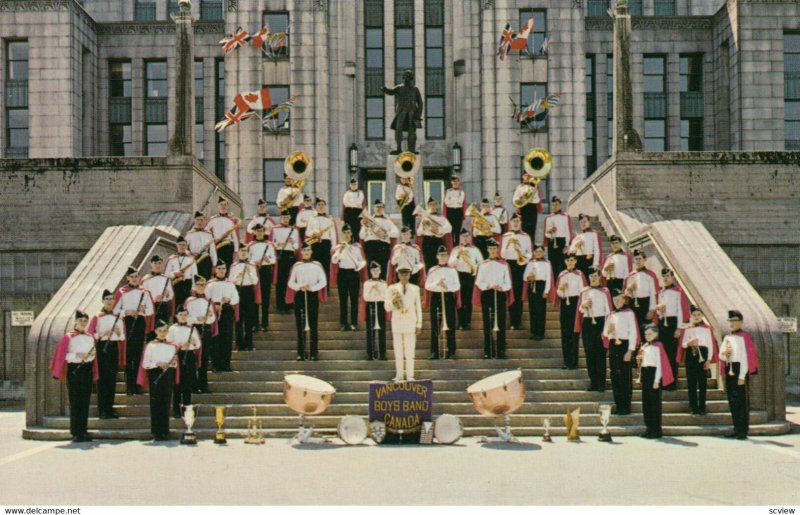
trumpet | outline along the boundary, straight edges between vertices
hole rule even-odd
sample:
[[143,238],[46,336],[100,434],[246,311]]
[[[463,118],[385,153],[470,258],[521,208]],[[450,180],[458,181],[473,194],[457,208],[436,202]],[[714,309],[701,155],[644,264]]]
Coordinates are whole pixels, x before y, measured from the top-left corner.
[[736,376],[733,369],[733,365],[730,361],[733,355],[733,348],[732,344],[731,339],[726,337],[725,341],[726,345],[725,356],[726,354],[726,364],[729,368],[728,376]]
[[609,339],[613,337],[614,339],[614,344],[617,346],[621,345],[621,340],[617,337],[616,330],[616,326],[614,322],[609,322],[607,330],[607,332]]
[[615,263],[613,259],[609,259],[607,263],[605,265],[603,269],[604,272],[610,277],[614,273],[615,267]]
[[650,344],[647,342],[642,345],[642,346],[636,356],[637,367],[639,368],[638,376],[635,382],[636,385],[639,386],[641,385],[642,369],[641,365],[643,360],[643,355],[645,348]]
[[[636,282],[632,281],[625,289],[625,290],[628,295],[633,297],[636,290],[638,286]],[[638,308],[639,306],[638,297],[634,297],[634,306]]]
[[467,211],[467,216],[472,216],[471,225],[480,236],[491,236],[493,225],[491,221],[486,218],[477,208],[475,203],[471,203]]
[[306,244],[311,245],[319,243],[324,235],[336,226],[332,221],[331,225],[330,225],[318,232],[305,238],[304,241]]
[[565,282],[559,286],[559,291],[563,293],[566,301],[566,305],[569,306],[570,304],[569,298],[566,294],[567,290],[569,286],[568,282]]
[[[692,347],[692,353],[694,357],[698,359],[698,363],[704,363],[705,360],[699,347],[699,342],[697,338],[693,337],[688,341],[688,345]],[[691,344],[694,343],[694,345]]]
[[[590,311],[591,311],[592,303],[591,297],[583,303],[582,304],[581,308],[584,313],[584,316],[587,316]],[[591,318],[592,322],[592,325],[597,325],[596,319],[592,314]]]
[[558,248],[556,236],[557,232],[557,227],[553,226],[546,230],[547,236],[553,239],[553,249],[557,249]]
[[476,273],[477,269],[476,265],[472,263],[468,256],[465,248],[461,247],[458,254],[458,258],[464,262],[468,267],[470,271],[470,274],[474,276]]
[[365,209],[359,216],[361,220],[362,225],[369,231],[373,233],[378,239],[383,240],[388,239],[388,232],[382,227],[378,223],[372,216],[371,217]]
[[405,314],[407,311],[403,299],[402,294],[398,288],[394,288],[392,292],[392,305],[394,309],[400,311],[401,314]]

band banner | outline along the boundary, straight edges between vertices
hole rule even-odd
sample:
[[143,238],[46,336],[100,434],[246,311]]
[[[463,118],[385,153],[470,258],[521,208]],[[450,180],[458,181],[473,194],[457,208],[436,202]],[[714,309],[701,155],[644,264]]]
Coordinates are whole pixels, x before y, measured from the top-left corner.
[[370,382],[369,387],[369,420],[385,422],[386,430],[386,437],[383,443],[418,443],[423,422],[430,422],[432,417],[433,383],[431,379],[399,382]]

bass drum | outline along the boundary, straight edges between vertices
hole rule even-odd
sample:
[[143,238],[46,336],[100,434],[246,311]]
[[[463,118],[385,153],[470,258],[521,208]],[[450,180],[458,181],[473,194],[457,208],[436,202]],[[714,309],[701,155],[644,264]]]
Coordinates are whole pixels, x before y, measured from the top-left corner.
[[458,441],[463,434],[463,424],[459,418],[450,414],[444,414],[439,416],[435,419],[434,430],[434,435],[437,441],[443,444],[452,444]]
[[368,437],[368,425],[362,417],[354,415],[347,415],[342,418],[338,425],[338,434],[341,440],[342,440],[349,445],[359,445]]

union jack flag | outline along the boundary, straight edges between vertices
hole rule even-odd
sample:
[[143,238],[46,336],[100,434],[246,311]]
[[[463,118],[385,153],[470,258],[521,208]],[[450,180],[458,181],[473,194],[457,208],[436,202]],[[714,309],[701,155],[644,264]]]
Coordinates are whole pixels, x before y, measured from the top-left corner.
[[228,127],[239,123],[247,119],[258,117],[257,113],[250,111],[241,113],[234,108],[235,109],[225,113],[225,119],[219,122],[215,126],[215,132],[221,132]]
[[229,36],[222,39],[218,42],[223,46],[223,54],[226,55],[239,47],[247,45],[249,38],[249,34],[239,26],[236,31]]
[[515,36],[511,42],[509,50],[517,50],[521,51],[527,49],[527,45],[529,34],[533,31],[534,25],[534,18],[530,17],[529,19],[521,29],[519,33]]
[[510,23],[507,23],[501,34],[498,51],[498,55],[500,60],[504,60],[508,52],[515,33],[511,27]]

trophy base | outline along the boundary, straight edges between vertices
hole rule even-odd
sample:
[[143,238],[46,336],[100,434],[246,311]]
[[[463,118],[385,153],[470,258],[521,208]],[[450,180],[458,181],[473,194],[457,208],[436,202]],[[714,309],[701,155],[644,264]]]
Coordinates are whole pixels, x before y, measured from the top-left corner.
[[553,441],[551,435],[547,434],[545,434],[544,436],[543,434],[542,441],[545,442],[552,443]]
[[605,442],[613,442],[610,432],[601,432],[598,437],[598,441]]
[[245,445],[246,444],[252,444],[261,445],[265,444],[265,437],[261,436],[254,436],[248,435],[244,440]]
[[224,433],[220,432],[215,433],[214,442],[216,444],[226,444],[227,442],[226,438]]
[[582,441],[580,437],[581,436],[575,435],[577,436],[568,436],[567,439],[568,442],[580,442]]
[[180,444],[187,445],[196,445],[197,443],[197,438],[195,433],[191,432],[185,432],[180,440]]

